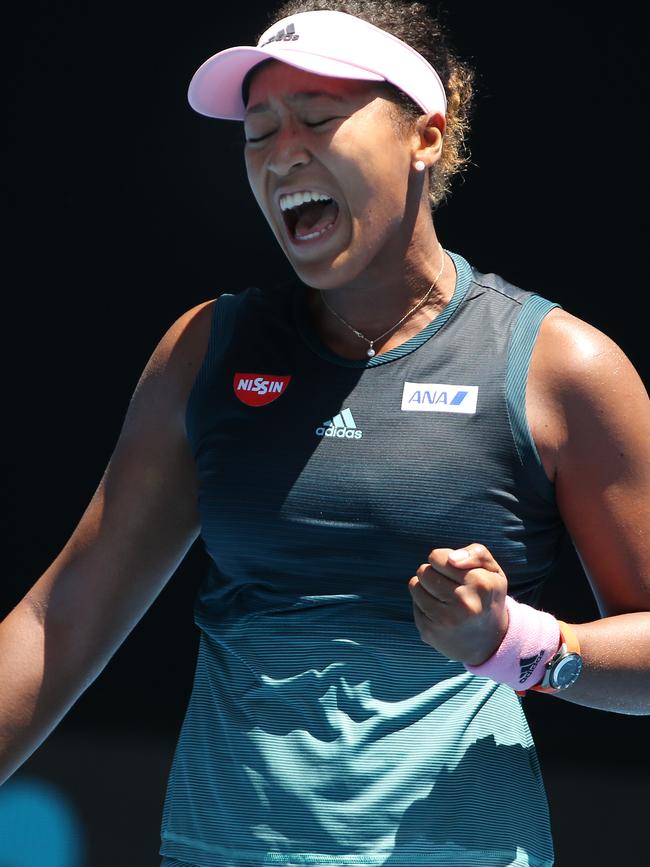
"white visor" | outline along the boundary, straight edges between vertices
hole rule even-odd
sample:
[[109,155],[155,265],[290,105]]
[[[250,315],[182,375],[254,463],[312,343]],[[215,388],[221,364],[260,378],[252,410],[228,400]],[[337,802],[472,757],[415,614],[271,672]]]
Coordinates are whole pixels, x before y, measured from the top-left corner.
[[195,73],[189,86],[188,99],[193,109],[202,114],[222,119],[243,120],[246,114],[241,87],[248,72],[264,60],[274,59],[313,73],[338,78],[389,82],[405,93],[426,113],[446,113],[447,101],[443,84],[434,68],[418,52],[396,37],[361,19],[343,12],[322,10],[300,13],[281,20],[271,26],[261,37],[257,46],[240,46],[224,50],[207,59]]

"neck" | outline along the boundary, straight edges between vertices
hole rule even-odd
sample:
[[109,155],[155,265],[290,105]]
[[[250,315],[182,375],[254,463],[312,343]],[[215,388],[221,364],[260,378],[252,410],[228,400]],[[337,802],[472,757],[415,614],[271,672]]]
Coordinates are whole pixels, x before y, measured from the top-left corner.
[[[455,285],[455,268],[435,238],[433,253],[421,262],[406,263],[398,280],[378,279],[370,285],[369,281],[355,285],[321,291],[310,290],[308,302],[312,319],[322,342],[337,354],[350,359],[366,358],[372,340],[372,351],[377,354],[388,351],[421,331],[444,307],[452,296]],[[364,336],[355,335],[355,330]]]

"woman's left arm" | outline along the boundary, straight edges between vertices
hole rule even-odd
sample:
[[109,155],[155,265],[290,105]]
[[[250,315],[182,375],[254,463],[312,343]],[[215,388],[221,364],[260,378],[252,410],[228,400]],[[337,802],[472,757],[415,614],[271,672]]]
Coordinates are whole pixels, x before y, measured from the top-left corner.
[[[627,714],[650,715],[650,435],[650,401],[638,374],[618,346],[596,329],[560,310],[554,310],[545,317],[531,361],[526,398],[529,426],[547,476],[554,481],[560,513],[578,551],[603,619],[572,625],[579,641],[584,665],[576,683],[550,695],[585,706]],[[473,542],[458,550],[435,548],[409,581],[415,622],[423,641],[448,657],[474,667],[493,662],[511,623],[506,604],[507,577],[487,547]],[[513,673],[500,671],[495,679],[509,683]],[[528,636],[531,628],[520,624],[517,628]]]
[[619,347],[601,332],[562,311],[554,311],[545,318],[531,364],[526,407],[531,429],[547,474],[554,479],[559,510],[584,567],[602,618],[593,622],[573,624],[583,655],[583,671],[573,686],[549,695],[577,704],[627,714],[650,715],[650,401],[640,377]]

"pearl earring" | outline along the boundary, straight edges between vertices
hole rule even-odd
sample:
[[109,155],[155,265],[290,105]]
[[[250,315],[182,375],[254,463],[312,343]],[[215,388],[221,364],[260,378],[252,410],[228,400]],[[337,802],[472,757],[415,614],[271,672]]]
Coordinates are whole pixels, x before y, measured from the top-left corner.
[[424,161],[420,160],[417,160],[414,165],[414,167],[416,171],[420,172],[424,171],[425,167],[426,167]]

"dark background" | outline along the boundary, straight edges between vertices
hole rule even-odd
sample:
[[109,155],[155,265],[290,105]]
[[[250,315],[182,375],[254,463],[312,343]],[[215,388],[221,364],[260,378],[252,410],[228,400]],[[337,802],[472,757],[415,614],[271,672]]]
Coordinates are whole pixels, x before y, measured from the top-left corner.
[[[6,21],[3,185],[7,194],[5,361],[7,561],[0,587],[0,616],[5,615],[60,551],[91,497],[115,443],[132,390],[157,340],[180,314],[200,301],[283,275],[288,268],[246,186],[239,123],[213,121],[191,112],[186,102],[186,86],[199,63],[220,48],[249,43],[266,26],[265,3],[249,3],[235,11],[214,2],[107,4],[33,2]],[[638,215],[647,202],[646,34],[630,3],[618,3],[602,15],[590,4],[447,2],[445,15],[458,52],[476,66],[478,93],[471,142],[474,163],[436,220],[442,243],[479,267],[553,299],[614,337],[647,380],[646,227]],[[190,606],[207,562],[198,543],[139,626],[53,734],[18,774],[47,777],[72,799],[82,819],[90,867],[157,864],[158,829],[166,775],[189,693],[197,642]],[[532,695],[525,703],[547,783],[559,865],[645,864],[649,720],[581,708],[550,697]],[[542,605],[566,620],[583,621],[598,617],[593,598],[572,551],[567,548]]]

